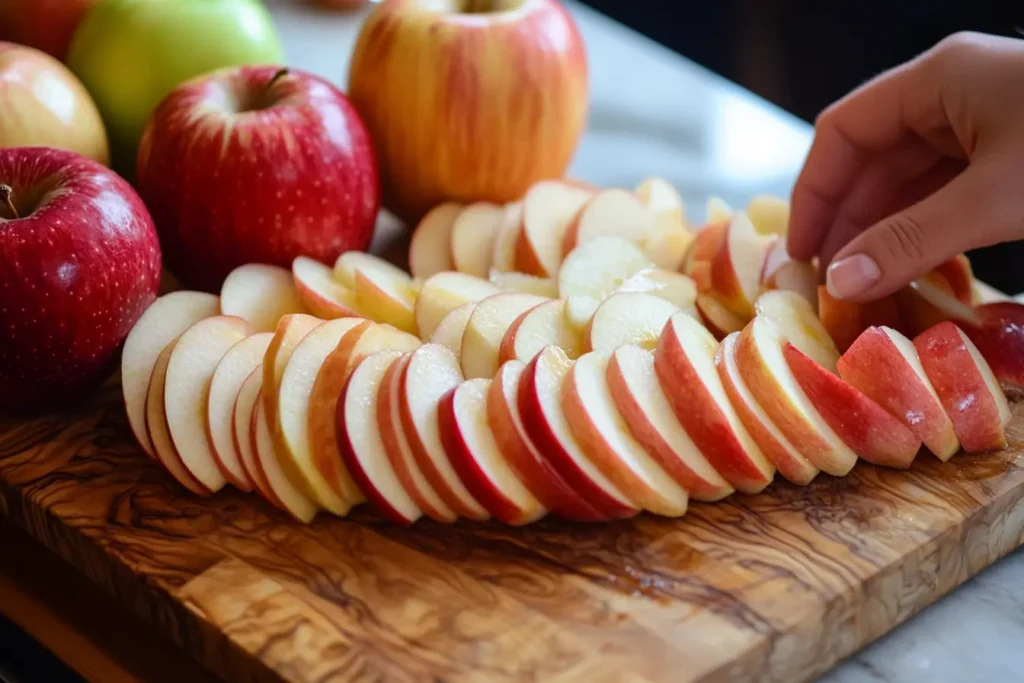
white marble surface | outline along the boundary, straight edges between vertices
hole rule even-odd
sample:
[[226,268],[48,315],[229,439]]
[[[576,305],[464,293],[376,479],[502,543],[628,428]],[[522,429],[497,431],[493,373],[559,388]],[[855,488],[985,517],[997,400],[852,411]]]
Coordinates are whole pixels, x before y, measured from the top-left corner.
[[[570,3],[587,45],[591,72],[591,114],[588,128],[570,172],[574,176],[600,184],[631,187],[644,176],[655,174],[668,178],[682,190],[693,219],[703,219],[704,201],[712,193],[740,206],[754,193],[768,192],[786,196],[798,172],[812,136],[809,125],[592,10]],[[822,683],[1007,683],[1024,679],[1024,555],[1018,552],[978,576],[883,638],[846,660],[821,679]],[[352,46],[364,13],[326,13],[298,6],[291,0],[270,1],[285,42],[289,64],[315,72],[344,87]]]

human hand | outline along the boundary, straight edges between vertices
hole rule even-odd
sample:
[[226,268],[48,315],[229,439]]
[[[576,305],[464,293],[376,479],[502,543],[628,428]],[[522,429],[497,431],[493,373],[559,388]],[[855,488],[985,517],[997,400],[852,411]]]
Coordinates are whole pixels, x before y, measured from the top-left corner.
[[1024,41],[972,33],[954,34],[917,58],[879,76],[826,109],[817,120],[814,141],[792,196],[788,248],[792,257],[806,261],[817,255],[831,293],[838,298],[867,302],[894,292],[915,278],[963,251],[1024,237]]

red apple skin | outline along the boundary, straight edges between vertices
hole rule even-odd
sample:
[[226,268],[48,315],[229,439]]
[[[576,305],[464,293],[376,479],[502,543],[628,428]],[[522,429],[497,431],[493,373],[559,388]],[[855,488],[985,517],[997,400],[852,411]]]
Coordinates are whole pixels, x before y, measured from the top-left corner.
[[1015,399],[1024,398],[1024,305],[1013,302],[997,302],[978,306],[976,310],[983,322],[981,329],[965,324],[963,330],[974,343],[991,368],[1006,393]]
[[46,148],[0,148],[0,184],[12,187],[14,205],[22,219],[14,219],[5,202],[0,203],[0,411],[47,409],[69,403],[96,387],[115,368],[122,343],[140,316],[156,298],[161,272],[161,254],[153,222],[138,196],[125,181],[101,165],[68,151]]
[[[56,147],[74,152],[105,165],[109,163],[109,145],[104,125],[97,107],[83,85],[68,68],[56,59],[36,49],[0,41],[0,111],[4,112],[0,120],[0,148],[30,146]],[[4,1],[0,0],[0,8],[4,7]]]
[[914,343],[926,373],[932,383],[955,430],[964,451],[970,453],[1004,448],[1007,444],[997,399],[989,390],[956,325],[948,320],[930,328],[916,337]]
[[968,257],[964,254],[960,254],[955,257],[944,262],[933,270],[943,277],[949,284],[956,298],[967,304],[974,304],[974,278],[971,264]]
[[535,444],[538,450],[556,470],[588,504],[607,520],[635,517],[639,512],[637,508],[623,505],[593,482],[587,474],[576,466],[571,456],[563,452],[561,444],[547,423],[535,389],[535,383],[537,364],[542,354],[538,355],[528,363],[521,376],[519,389],[518,404],[529,439]]
[[946,460],[958,451],[960,447],[952,423],[937,398],[929,391],[884,330],[878,327],[871,327],[863,332],[838,361],[838,371],[843,379],[880,405],[921,439],[926,447],[942,460]]
[[38,49],[61,61],[65,59],[72,36],[79,24],[97,0],[3,0],[0,4],[0,40],[7,40]]
[[783,348],[783,355],[798,383],[822,417],[843,441],[861,458],[873,464],[902,469],[909,468],[921,446],[921,441],[904,425],[879,405],[852,386],[802,353],[787,341]]
[[818,314],[823,326],[832,338],[840,352],[846,352],[861,333],[873,326],[885,326],[894,329],[901,329],[901,315],[896,299],[890,296],[868,303],[862,303],[836,299],[829,293],[825,285],[818,285]]
[[[181,84],[160,103],[146,126],[138,154],[137,185],[157,224],[167,266],[187,288],[217,292],[229,271],[245,263],[267,263],[289,268],[296,257],[305,256],[330,264],[344,251],[368,248],[381,200],[376,159],[365,125],[345,96],[325,79],[296,70],[283,71],[270,65],[225,68]],[[251,110],[239,113],[246,99]]]
[[446,12],[424,13],[421,0],[390,0],[379,5],[364,23],[353,54],[348,82],[351,100],[364,116],[380,155],[385,206],[412,225],[428,210],[445,201],[507,203],[521,198],[535,181],[563,176],[577,147],[588,113],[588,69],[584,43],[570,14],[555,0],[522,0],[522,7],[499,14]]
[[502,365],[490,386],[487,399],[488,421],[500,449],[524,485],[543,505],[565,519],[592,522],[607,521],[607,517],[596,510],[574,491],[542,455],[527,435],[522,422],[512,410],[518,411],[518,402],[514,407],[508,400],[518,401],[518,391],[525,365],[520,361],[511,361]]

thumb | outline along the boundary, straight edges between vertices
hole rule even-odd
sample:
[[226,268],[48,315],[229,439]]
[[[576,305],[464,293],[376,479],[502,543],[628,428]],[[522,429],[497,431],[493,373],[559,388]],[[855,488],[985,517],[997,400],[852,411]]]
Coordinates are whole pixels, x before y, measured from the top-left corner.
[[873,225],[848,243],[835,257],[827,270],[826,281],[829,292],[836,298],[854,301],[872,301],[896,292],[912,281],[961,252],[1013,238],[1014,219],[1010,204],[1020,202],[1007,184],[1007,169],[984,168],[979,165],[972,165],[935,193]]

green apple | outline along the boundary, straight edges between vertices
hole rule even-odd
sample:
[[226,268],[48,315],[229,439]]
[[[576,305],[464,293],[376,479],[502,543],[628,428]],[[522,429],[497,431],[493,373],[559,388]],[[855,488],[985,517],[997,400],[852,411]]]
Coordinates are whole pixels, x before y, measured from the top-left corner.
[[133,177],[136,151],[146,123],[155,106],[180,83],[220,67],[247,64],[283,64],[284,52],[272,19],[261,0],[101,0],[80,25],[70,45],[67,63],[92,95],[107,126],[115,168],[129,177]]

